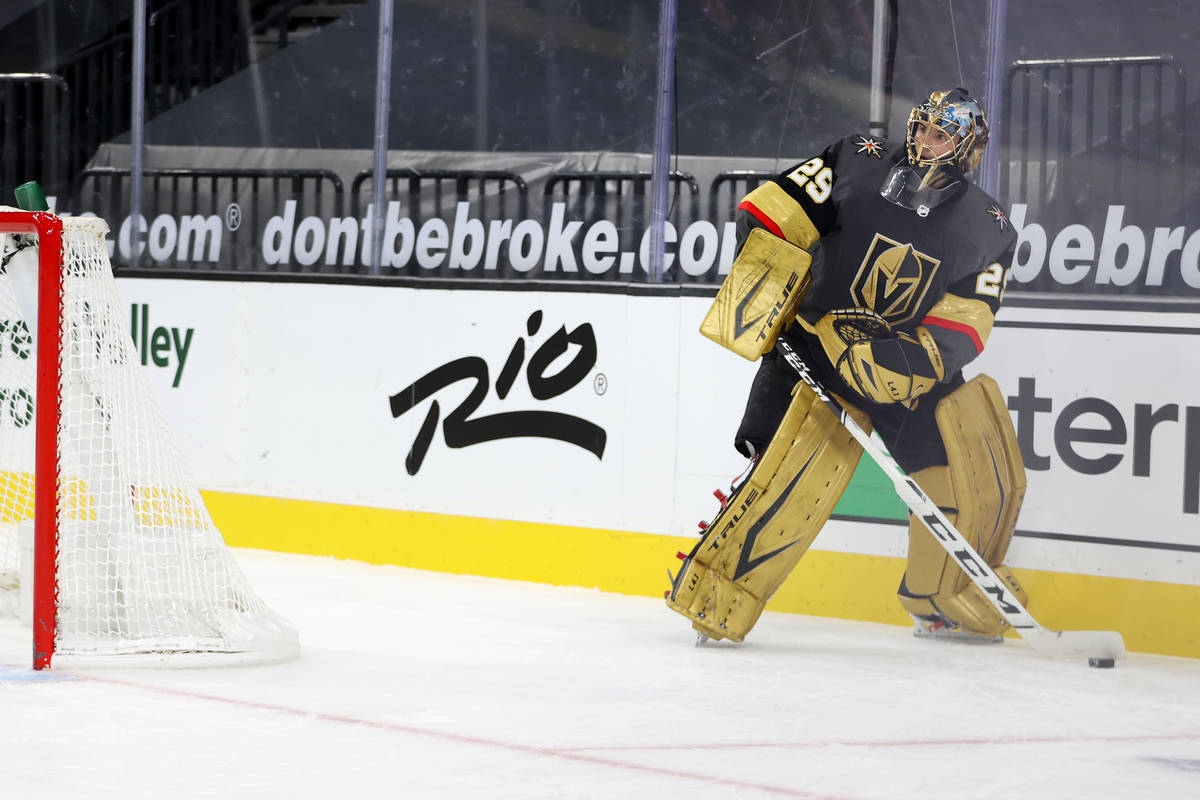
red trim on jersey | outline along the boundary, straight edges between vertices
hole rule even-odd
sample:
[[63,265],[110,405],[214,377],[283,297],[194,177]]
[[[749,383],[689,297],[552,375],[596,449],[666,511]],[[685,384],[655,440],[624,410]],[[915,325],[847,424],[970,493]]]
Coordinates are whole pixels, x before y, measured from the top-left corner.
[[765,213],[748,200],[744,200],[738,205],[738,210],[744,210],[748,212],[758,220],[775,236],[786,239],[780,227]]
[[932,316],[928,316],[922,320],[920,324],[925,325],[930,325],[943,328],[965,334],[970,338],[978,353],[982,352],[984,346],[981,338],[976,330],[972,327],[966,324],[960,322]]

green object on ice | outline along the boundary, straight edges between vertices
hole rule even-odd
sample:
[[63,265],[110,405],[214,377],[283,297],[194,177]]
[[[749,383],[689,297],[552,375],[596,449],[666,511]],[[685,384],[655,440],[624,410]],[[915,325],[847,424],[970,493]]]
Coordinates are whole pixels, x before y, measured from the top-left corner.
[[49,208],[42,188],[37,181],[29,181],[15,188],[14,193],[18,207],[26,211],[45,211]]

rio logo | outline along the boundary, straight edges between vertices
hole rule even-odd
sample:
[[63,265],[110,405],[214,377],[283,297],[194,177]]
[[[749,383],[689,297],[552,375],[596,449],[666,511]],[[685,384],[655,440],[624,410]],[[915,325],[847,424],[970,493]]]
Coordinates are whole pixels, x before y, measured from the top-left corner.
[[[559,412],[540,410],[520,410],[473,416],[487,396],[491,385],[488,366],[482,357],[468,356],[453,360],[432,370],[389,398],[392,418],[398,418],[438,392],[460,381],[474,381],[474,386],[464,400],[445,417],[442,427],[446,445],[451,448],[462,448],[485,442],[514,437],[540,437],[571,443],[602,459],[607,437],[604,429],[587,420]],[[495,381],[496,396],[502,401],[507,397],[523,367],[530,393],[537,400],[547,400],[563,394],[583,381],[595,365],[597,357],[596,339],[591,324],[584,323],[569,331],[563,325],[535,350],[526,365],[526,339],[518,337]],[[405,461],[407,473],[416,476],[427,453],[441,417],[440,403],[433,399]],[[525,326],[529,336],[533,337],[541,326],[543,313],[539,309],[529,316]],[[571,344],[577,348],[572,358],[555,373],[546,374],[552,363],[567,353]]]

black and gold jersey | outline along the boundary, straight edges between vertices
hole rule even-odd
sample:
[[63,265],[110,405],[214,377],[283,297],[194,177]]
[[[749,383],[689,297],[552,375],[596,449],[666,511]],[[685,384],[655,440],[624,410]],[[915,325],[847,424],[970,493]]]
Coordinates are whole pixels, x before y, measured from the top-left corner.
[[798,312],[810,324],[831,310],[855,307],[873,310],[897,329],[915,337],[922,326],[938,345],[948,379],[983,350],[1001,301],[1017,237],[1001,205],[974,184],[963,181],[957,195],[921,213],[888,202],[879,191],[892,168],[905,157],[903,145],[862,136],[849,136],[755,189],[740,202],[738,216],[739,242],[756,226],[810,250],[814,257],[811,286]]

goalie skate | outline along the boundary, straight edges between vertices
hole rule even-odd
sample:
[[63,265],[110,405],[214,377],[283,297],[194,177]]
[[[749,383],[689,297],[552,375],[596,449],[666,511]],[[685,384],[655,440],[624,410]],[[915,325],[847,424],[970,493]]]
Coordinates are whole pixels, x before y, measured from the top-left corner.
[[968,631],[939,615],[912,615],[914,622],[913,635],[917,638],[950,640],[976,644],[995,644],[1003,641],[1003,635],[987,636],[978,634]]

